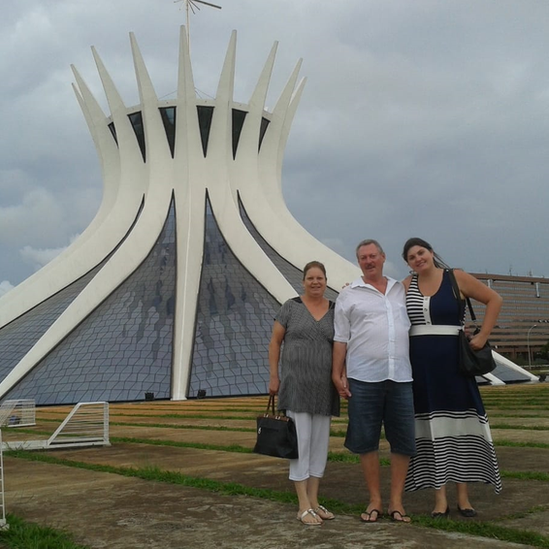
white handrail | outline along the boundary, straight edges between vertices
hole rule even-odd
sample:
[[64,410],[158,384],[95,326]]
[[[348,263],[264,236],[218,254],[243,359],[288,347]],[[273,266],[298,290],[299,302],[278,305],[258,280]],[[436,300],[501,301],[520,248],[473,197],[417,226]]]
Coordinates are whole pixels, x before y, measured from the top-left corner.
[[1,443],[3,450],[42,450],[51,448],[68,447],[101,446],[110,446],[109,433],[109,402],[90,402],[78,403],[51,436],[46,440],[9,441]]

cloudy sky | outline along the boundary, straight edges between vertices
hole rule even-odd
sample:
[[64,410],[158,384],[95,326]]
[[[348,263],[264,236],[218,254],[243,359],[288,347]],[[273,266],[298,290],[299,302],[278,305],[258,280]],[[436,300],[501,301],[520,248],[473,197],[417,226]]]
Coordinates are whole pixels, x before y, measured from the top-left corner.
[[[399,255],[404,241],[412,235],[428,239],[447,262],[473,272],[549,276],[548,227],[549,188],[549,2],[542,0],[217,0],[223,10],[204,7],[190,20],[194,81],[203,96],[214,95],[231,30],[238,29],[235,100],[246,104],[274,40],[280,42],[268,103],[271,108],[299,57],[304,59],[301,74],[309,79],[293,125],[285,157],[283,187],[288,207],[305,229],[352,261],[355,244],[363,238],[379,238],[389,258],[387,273],[400,278],[408,272]],[[73,80],[69,65],[74,63],[108,113],[89,46],[95,45],[128,106],[138,103],[128,32],[135,33],[159,97],[171,98],[176,87],[179,26],[185,23],[185,11],[171,0],[4,0],[0,22],[0,226],[0,294],[28,277],[73,241],[91,221],[101,202],[102,182],[94,147],[70,85]]]

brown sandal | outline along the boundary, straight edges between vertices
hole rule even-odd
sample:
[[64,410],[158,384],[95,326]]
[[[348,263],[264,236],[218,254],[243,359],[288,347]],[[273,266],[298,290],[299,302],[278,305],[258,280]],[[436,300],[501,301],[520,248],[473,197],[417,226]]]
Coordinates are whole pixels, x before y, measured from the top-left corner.
[[[378,521],[382,514],[379,510],[374,508],[374,509],[365,512],[361,514],[360,519],[362,522],[369,523],[374,523]],[[371,518],[373,513],[376,513],[375,518]],[[367,517],[368,518],[363,518],[363,517]]]
[[393,510],[395,511],[389,512],[389,513],[391,521],[400,523],[404,523],[408,524],[411,523],[411,518],[407,515],[397,510]]

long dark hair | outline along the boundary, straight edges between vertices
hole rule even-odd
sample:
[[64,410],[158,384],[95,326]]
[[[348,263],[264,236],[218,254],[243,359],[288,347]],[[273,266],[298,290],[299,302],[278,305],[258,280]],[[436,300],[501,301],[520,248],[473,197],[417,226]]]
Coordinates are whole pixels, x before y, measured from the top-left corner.
[[426,241],[417,237],[413,237],[408,239],[404,245],[402,255],[403,259],[407,264],[407,256],[410,249],[415,246],[419,246],[425,248],[433,253],[434,259],[434,263],[435,267],[446,269],[450,268],[442,259],[433,249],[431,245]]

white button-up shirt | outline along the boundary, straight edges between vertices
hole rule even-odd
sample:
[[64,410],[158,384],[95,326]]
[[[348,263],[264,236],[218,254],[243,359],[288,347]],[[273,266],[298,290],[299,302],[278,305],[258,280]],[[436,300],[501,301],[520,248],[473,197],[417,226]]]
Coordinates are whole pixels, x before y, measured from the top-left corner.
[[347,343],[346,364],[346,377],[365,382],[380,382],[388,379],[397,382],[412,382],[412,372],[409,357],[409,333],[410,323],[406,310],[404,285],[393,278],[386,277],[388,282],[385,295],[371,285],[364,282],[362,278],[357,279],[341,292],[336,302],[334,323],[335,331],[334,341]]

